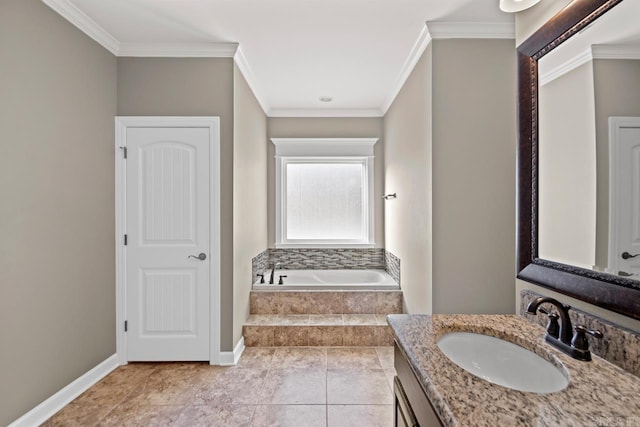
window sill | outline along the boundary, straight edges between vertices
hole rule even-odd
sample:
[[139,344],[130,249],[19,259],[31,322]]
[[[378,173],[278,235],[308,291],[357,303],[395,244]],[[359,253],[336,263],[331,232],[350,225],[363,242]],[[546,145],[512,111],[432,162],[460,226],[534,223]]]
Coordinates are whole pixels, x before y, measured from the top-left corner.
[[289,243],[285,244],[279,243],[275,243],[274,247],[278,249],[308,248],[313,249],[331,249],[335,248],[340,249],[347,249],[354,248],[352,249],[363,248],[376,248],[375,243],[365,244],[361,244],[343,243],[345,244],[337,243],[325,243],[320,244],[316,243],[294,244]]

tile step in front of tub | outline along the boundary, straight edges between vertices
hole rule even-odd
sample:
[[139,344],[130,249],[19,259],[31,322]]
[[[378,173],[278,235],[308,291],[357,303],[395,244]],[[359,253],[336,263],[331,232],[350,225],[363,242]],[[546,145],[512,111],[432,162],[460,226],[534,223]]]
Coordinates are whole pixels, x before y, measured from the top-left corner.
[[248,347],[296,346],[388,346],[393,344],[393,339],[391,331],[386,321],[386,315],[366,314],[331,314],[309,315],[257,315],[253,314],[249,318],[243,327],[244,342]]
[[384,315],[402,313],[402,294],[401,290],[387,291],[273,291],[261,291],[251,290],[250,295],[250,314],[274,315],[319,314],[367,314],[372,313]]

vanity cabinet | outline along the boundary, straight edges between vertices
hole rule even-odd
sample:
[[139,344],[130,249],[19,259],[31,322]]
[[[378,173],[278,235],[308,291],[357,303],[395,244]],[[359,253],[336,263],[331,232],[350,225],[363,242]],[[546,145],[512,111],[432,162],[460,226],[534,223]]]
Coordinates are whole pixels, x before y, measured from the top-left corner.
[[394,380],[394,422],[396,427],[440,427],[442,424],[427,396],[426,396],[412,370],[408,359],[399,347],[397,343],[394,343],[394,366],[397,374]]

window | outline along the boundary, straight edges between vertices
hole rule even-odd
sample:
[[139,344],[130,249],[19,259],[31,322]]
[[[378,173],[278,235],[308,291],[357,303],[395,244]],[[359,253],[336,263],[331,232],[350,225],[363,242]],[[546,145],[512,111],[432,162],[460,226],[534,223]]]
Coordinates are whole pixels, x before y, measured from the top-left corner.
[[273,139],[276,149],[276,246],[320,246],[324,245],[339,246],[373,246],[373,146],[378,139]]

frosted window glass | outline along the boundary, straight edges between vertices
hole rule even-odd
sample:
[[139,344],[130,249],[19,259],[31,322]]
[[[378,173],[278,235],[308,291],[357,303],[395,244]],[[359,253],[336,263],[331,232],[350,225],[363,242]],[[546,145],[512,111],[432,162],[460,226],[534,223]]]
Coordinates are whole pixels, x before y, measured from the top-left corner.
[[365,239],[363,219],[363,194],[365,190],[363,186],[364,165],[349,163],[338,164],[306,163],[287,163],[286,168],[286,219],[286,238],[310,240],[319,239],[332,239],[336,240],[349,239],[361,240]]

